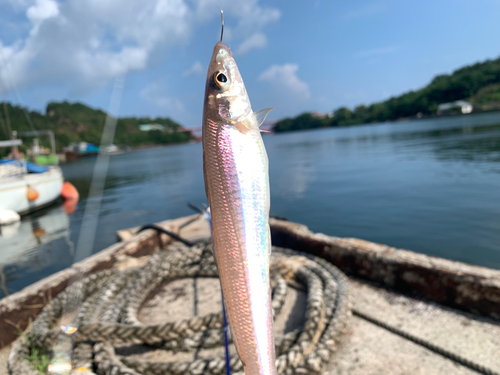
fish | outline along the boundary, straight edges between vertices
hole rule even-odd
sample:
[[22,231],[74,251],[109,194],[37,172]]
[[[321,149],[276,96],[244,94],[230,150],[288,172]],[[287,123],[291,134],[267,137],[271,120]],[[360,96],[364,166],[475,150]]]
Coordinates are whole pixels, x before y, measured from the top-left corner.
[[259,128],[272,108],[267,108],[254,113],[239,70],[230,50],[221,40],[214,48],[207,75],[204,101],[202,133],[204,182],[211,214],[214,255],[219,274],[226,308],[236,349],[243,364],[245,375],[277,375],[274,341],[269,268],[271,252],[271,240],[269,224],[270,196],[268,159]]

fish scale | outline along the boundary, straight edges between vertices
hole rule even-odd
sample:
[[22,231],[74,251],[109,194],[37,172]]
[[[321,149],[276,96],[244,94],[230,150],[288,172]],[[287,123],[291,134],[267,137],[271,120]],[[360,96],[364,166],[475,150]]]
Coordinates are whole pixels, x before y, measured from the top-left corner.
[[228,47],[219,41],[215,46],[207,77],[203,121],[203,158],[205,186],[211,212],[214,255],[217,265],[224,297],[237,351],[244,366],[246,375],[276,375],[275,356],[269,273],[270,242],[269,219],[269,192],[268,159],[260,133],[259,126],[265,116],[254,114],[240,73]]

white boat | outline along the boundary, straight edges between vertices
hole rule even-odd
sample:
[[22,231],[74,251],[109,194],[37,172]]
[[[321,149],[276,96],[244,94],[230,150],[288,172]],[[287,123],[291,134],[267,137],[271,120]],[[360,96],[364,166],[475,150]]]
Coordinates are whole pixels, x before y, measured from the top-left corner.
[[[63,181],[63,175],[59,166],[42,166],[33,165],[34,170],[39,173],[29,173],[30,164],[19,160],[11,160],[0,164],[0,209],[8,210],[12,210],[22,215],[31,212],[49,205],[60,197]],[[1,142],[0,146],[8,147],[19,145],[19,140]]]

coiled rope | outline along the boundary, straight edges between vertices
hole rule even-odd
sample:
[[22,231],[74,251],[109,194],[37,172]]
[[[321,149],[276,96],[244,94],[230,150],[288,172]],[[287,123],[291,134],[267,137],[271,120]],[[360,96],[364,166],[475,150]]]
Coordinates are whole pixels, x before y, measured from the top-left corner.
[[[160,284],[182,278],[205,277],[218,277],[210,242],[203,242],[189,248],[181,243],[175,243],[165,250],[155,253],[144,266],[129,268],[119,272],[113,269],[93,274],[71,285],[48,304],[33,323],[26,335],[17,340],[13,346],[7,365],[12,375],[39,375],[27,358],[33,344],[50,352],[65,345],[73,345],[72,368],[86,368],[93,374],[164,375],[221,375],[225,373],[225,357],[217,357],[210,359],[198,358],[190,362],[151,362],[116,354],[115,347],[119,346],[143,344],[174,352],[181,352],[220,347],[224,345],[222,331],[222,313],[205,315],[175,322],[155,325],[142,323],[138,318],[138,311],[145,300]],[[304,323],[301,328],[276,338],[278,374],[319,374],[337,348],[351,313],[347,279],[338,269],[325,260],[286,249],[274,248],[271,263],[271,275],[273,290],[273,307],[275,315],[280,314],[290,285],[307,291],[307,303]],[[63,333],[59,327],[63,313],[74,313],[72,326],[77,327],[77,332],[70,336]],[[233,354],[230,360],[232,373],[242,373],[243,367],[237,355]]]
[[[101,374],[155,375],[206,374],[216,375],[225,373],[225,358],[197,359],[191,362],[171,362],[155,363],[137,360],[116,354],[114,346],[145,344],[173,352],[185,352],[223,346],[222,323],[222,314],[213,314],[161,325],[144,325],[137,318],[137,312],[148,294],[163,282],[190,277],[218,277],[209,242],[188,247],[191,243],[183,241],[153,255],[146,265],[121,271],[109,270],[94,274],[73,284],[51,301],[34,322],[30,330],[14,343],[8,362],[10,375],[40,375],[27,358],[34,345],[47,351],[67,350],[73,347],[72,368],[82,368],[91,369],[88,373]],[[350,312],[347,281],[339,270],[322,259],[279,248],[273,248],[271,267],[273,290],[273,308],[275,315],[279,314],[285,301],[289,284],[308,292],[306,318],[303,328],[276,338],[278,373],[283,374],[318,374],[335,351],[345,329]],[[481,374],[495,375],[499,373],[383,322],[363,312],[353,309],[353,313],[357,316]],[[66,312],[77,312],[72,325],[79,328],[74,336],[63,335],[59,327],[60,317]],[[230,360],[232,371],[242,372],[242,365],[235,353]]]

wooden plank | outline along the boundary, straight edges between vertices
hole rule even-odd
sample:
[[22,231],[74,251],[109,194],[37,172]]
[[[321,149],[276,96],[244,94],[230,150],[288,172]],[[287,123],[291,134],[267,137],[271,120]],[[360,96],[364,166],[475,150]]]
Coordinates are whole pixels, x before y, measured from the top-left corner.
[[358,239],[333,237],[311,232],[306,226],[289,222],[272,219],[270,221],[273,245],[289,248],[313,254],[331,262],[347,274],[381,284],[394,290],[419,296],[438,303],[500,320],[500,271],[418,253]]

